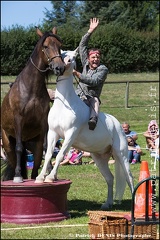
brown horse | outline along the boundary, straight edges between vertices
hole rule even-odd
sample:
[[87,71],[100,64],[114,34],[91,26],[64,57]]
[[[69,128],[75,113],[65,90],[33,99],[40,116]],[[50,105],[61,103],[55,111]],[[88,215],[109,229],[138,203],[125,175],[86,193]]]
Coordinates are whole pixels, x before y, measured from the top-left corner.
[[4,98],[2,104],[2,139],[4,148],[7,155],[8,163],[2,179],[4,181],[13,179],[14,182],[23,182],[23,179],[27,179],[27,173],[25,155],[25,150],[26,148],[32,151],[34,156],[34,166],[32,171],[31,178],[35,179],[38,174],[38,170],[42,160],[44,137],[48,127],[47,120],[50,99],[46,87],[46,79],[48,79],[48,74],[52,71],[58,76],[63,74],[65,66],[60,53],[62,43],[57,34],[56,28],[53,28],[51,32],[42,33],[37,27],[37,34],[41,37],[38,42],[28,62],[16,79],[9,91]]

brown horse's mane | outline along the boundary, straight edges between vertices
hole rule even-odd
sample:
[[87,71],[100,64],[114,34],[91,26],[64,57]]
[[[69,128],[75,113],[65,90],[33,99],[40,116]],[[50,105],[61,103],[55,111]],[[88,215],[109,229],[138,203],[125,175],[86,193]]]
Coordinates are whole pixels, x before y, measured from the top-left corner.
[[[62,45],[62,39],[56,34],[51,33],[53,32],[45,32],[43,36],[42,37],[43,41],[48,37],[50,37],[48,36],[55,37]],[[43,43],[43,42],[42,41],[42,43]]]

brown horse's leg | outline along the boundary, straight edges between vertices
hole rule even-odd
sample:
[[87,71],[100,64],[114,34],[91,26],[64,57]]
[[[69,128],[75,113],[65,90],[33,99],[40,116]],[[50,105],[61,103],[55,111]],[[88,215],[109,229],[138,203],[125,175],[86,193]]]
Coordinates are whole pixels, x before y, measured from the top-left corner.
[[21,159],[23,148],[23,144],[22,146],[21,142],[17,142],[16,145],[16,152],[17,162],[15,170],[15,175],[13,181],[14,182],[19,182],[17,183],[23,182],[23,179],[21,173]]
[[27,152],[26,154],[26,148],[24,148],[21,158],[21,174],[23,179],[28,179],[28,174],[26,162],[26,156]]
[[[11,137],[8,137],[3,129],[2,130],[2,138],[3,144],[7,157],[7,165],[2,174],[2,180],[5,181],[9,180],[13,180],[14,176],[15,176],[16,160],[16,154],[15,150],[16,146],[16,142],[15,138]],[[26,178],[27,178],[27,170],[25,166],[22,166],[23,170],[23,177]]]
[[22,135],[22,116],[21,118],[18,114],[18,116],[15,116],[15,127],[16,143],[16,150],[15,148],[17,161],[16,163],[15,174],[13,181],[14,182],[19,182],[17,183],[23,182],[23,179],[21,173],[21,159],[23,152],[23,146],[21,137]]
[[36,179],[36,178],[38,175],[38,171],[40,167],[42,160],[43,152],[43,148],[44,138],[39,138],[38,140],[37,138],[36,145],[34,151],[34,165],[31,175],[31,179]]

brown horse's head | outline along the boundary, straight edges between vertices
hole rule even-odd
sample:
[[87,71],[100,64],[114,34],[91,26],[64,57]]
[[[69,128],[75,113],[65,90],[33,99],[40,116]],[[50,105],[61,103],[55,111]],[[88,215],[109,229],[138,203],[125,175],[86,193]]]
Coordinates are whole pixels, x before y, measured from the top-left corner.
[[54,27],[52,30],[52,32],[47,32],[43,34],[40,30],[41,29],[36,28],[37,33],[41,38],[40,43],[39,47],[40,46],[42,52],[41,57],[46,66],[48,66],[48,68],[54,72],[54,74],[58,76],[63,74],[63,73],[65,69],[65,65],[61,56],[60,49],[61,51],[62,42],[58,35],[57,34],[57,29]]

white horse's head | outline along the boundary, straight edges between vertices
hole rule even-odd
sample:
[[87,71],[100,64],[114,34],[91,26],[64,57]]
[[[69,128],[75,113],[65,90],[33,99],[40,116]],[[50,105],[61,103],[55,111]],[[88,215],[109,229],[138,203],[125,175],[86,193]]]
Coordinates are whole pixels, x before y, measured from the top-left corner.
[[77,48],[73,51],[65,51],[61,50],[61,54],[66,66],[65,69],[67,70],[71,68],[71,65],[73,69],[74,68],[76,67],[76,60],[75,62],[76,57],[78,54],[78,48]]

